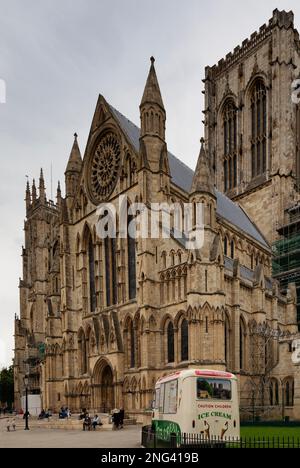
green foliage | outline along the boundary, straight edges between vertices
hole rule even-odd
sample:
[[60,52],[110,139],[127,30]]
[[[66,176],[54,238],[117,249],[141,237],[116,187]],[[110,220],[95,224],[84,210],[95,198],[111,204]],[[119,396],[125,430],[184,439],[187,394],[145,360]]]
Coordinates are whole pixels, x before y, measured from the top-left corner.
[[0,372],[0,401],[1,405],[6,405],[11,408],[13,406],[14,396],[14,375],[13,366],[10,366],[12,367],[2,369]]

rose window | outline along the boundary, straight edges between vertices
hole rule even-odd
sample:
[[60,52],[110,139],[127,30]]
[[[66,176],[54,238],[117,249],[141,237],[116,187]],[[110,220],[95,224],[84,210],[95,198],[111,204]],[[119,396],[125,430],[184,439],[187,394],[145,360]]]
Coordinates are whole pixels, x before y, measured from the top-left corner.
[[109,133],[103,137],[96,148],[91,164],[91,186],[92,194],[95,200],[100,201],[110,196],[114,189],[116,184],[120,165],[120,158],[121,150],[120,145],[116,137],[113,133]]

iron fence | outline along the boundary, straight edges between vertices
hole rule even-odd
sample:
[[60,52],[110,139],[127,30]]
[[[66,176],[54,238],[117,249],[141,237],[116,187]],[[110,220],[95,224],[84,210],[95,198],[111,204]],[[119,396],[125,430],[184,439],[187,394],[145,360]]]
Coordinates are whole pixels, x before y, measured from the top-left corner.
[[197,450],[205,448],[222,449],[296,449],[300,448],[300,437],[269,437],[265,438],[253,437],[235,439],[237,438],[226,438],[222,439],[217,437],[208,439],[202,434],[179,434],[159,435],[152,430],[151,426],[147,426],[142,429],[142,446],[148,449],[154,449],[167,448],[187,450]]

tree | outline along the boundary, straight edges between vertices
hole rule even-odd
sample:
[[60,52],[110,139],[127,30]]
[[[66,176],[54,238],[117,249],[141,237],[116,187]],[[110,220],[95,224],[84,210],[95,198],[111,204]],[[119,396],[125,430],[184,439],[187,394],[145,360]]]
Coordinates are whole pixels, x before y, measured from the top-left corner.
[[8,368],[3,368],[1,372],[0,373],[0,404],[5,405],[10,408],[13,406],[14,398],[14,375],[13,366],[12,366]]

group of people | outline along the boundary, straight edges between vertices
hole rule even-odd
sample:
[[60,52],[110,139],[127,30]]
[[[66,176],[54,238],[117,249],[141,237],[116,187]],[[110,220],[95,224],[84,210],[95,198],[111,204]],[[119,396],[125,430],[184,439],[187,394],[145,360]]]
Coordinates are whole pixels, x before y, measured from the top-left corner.
[[92,419],[91,416],[88,414],[87,413],[83,420],[83,431],[92,431],[90,430],[96,431],[97,427],[103,425],[98,415],[95,415]]
[[125,413],[124,409],[114,409],[112,413],[111,419],[113,426],[113,430],[117,430],[125,428],[124,427],[124,421]]
[[[83,431],[87,431],[96,430],[98,426],[103,426],[100,418],[97,414],[92,418],[85,408],[81,413],[79,418],[83,423]],[[124,409],[114,409],[111,414],[110,421],[113,424],[112,429],[115,430],[124,429],[124,423],[125,413]]]
[[83,421],[83,431],[90,431],[93,429],[95,432],[97,428],[97,426],[101,426],[103,425],[100,418],[96,413],[93,418],[90,415],[85,408],[81,413],[79,419]]
[[7,431],[8,433],[9,431],[10,433],[11,427],[14,432],[16,431],[16,421],[14,417],[11,421],[11,419],[7,419],[7,425],[6,423]]
[[59,415],[59,419],[69,419],[71,417],[71,413],[68,407],[62,407],[60,410]]
[[46,411],[43,409],[40,414],[38,418],[40,420],[48,419],[49,420],[52,416],[52,412],[50,410],[46,410]]
[[0,417],[3,413],[4,417],[6,414],[13,414],[17,412],[13,409],[7,406],[4,407],[0,407]]

